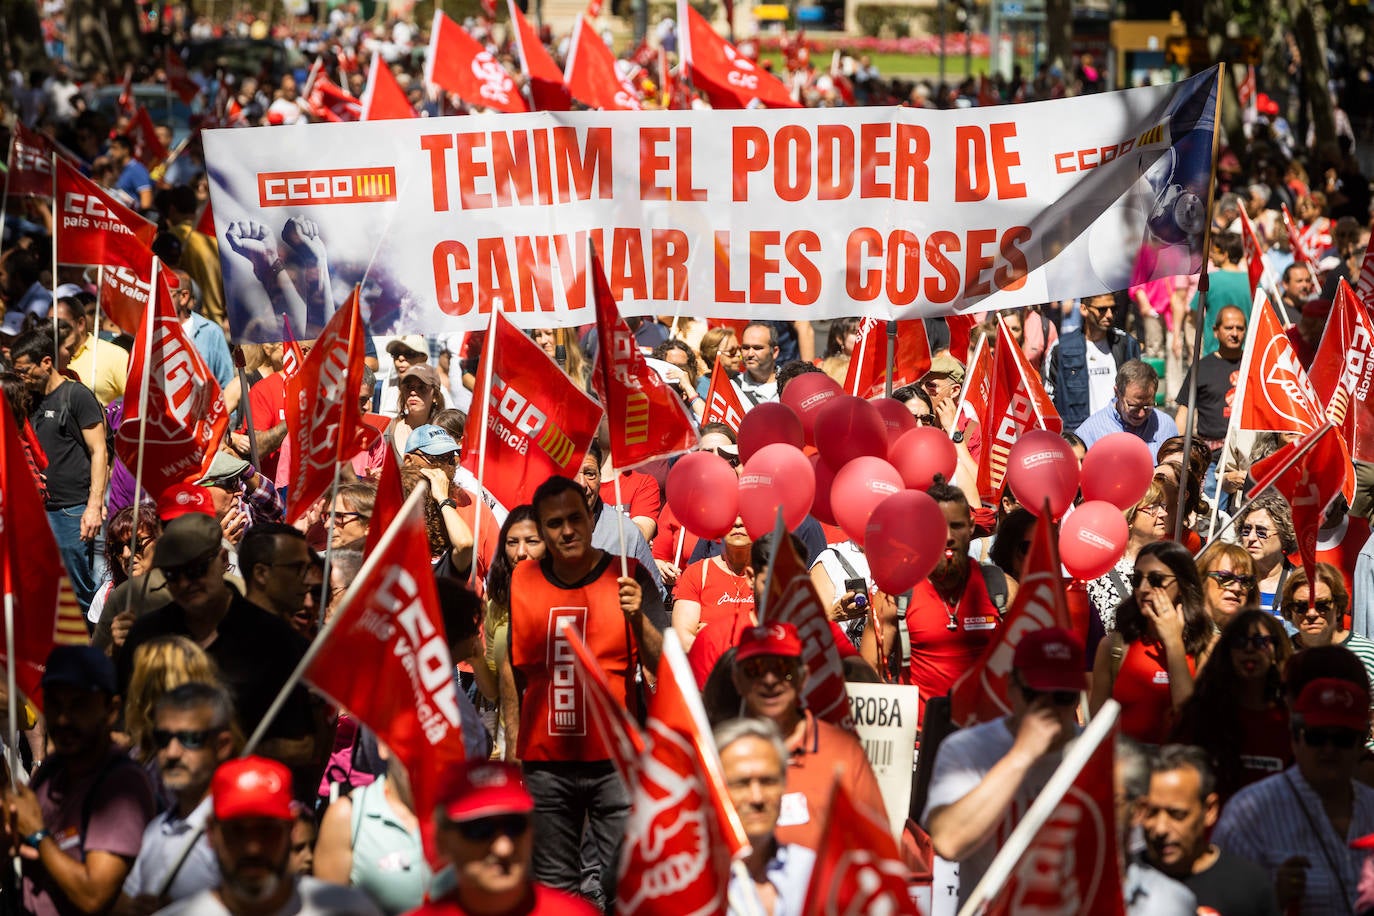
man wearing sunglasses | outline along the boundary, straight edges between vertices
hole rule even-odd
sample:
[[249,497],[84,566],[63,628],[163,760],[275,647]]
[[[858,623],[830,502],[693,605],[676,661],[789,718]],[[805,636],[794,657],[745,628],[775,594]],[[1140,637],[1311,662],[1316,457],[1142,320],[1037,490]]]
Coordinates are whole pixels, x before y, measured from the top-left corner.
[[598,911],[581,898],[534,881],[532,874],[534,800],[521,781],[519,768],[509,763],[470,759],[447,774],[440,804],[433,814],[437,849],[451,867],[455,883],[451,891],[411,912],[411,916],[465,916],[479,913],[483,916],[594,916]]
[[1374,790],[1354,778],[1370,727],[1370,700],[1368,684],[1332,677],[1314,679],[1302,689],[1292,707],[1290,719],[1294,766],[1240,790],[1225,806],[1211,839],[1221,850],[1261,866],[1274,888],[1281,911],[1309,914],[1354,914],[1365,851],[1350,848],[1350,841],[1374,832]]
[[1078,733],[1076,716],[1085,682],[1084,646],[1077,636],[1061,628],[1049,627],[1026,633],[1016,646],[1008,689],[1011,715],[955,732],[939,744],[922,821],[930,835],[935,852],[945,859],[960,863],[960,903],[976,887],[996,853],[1060,763],[1065,744]]

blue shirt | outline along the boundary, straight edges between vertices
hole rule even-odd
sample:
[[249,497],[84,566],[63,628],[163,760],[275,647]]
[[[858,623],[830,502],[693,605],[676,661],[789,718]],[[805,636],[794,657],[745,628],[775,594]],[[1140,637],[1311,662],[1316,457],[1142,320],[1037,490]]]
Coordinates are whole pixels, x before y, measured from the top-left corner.
[[190,337],[193,345],[203,358],[209,371],[223,389],[234,376],[233,362],[223,330],[219,325],[192,311],[190,318]]
[[131,197],[135,203],[135,209],[138,209],[138,204],[143,190],[152,188],[152,179],[147,169],[138,160],[130,160],[122,170],[115,184],[116,189],[123,192]]
[[[777,901],[773,916],[799,916],[803,911],[807,890],[815,860],[815,853],[810,849],[794,844],[778,844],[772,857],[765,867],[766,880],[776,889]],[[732,869],[727,893],[730,916],[753,916],[763,911],[754,883],[743,869]]]
[[1152,459],[1157,459],[1158,450],[1164,441],[1179,434],[1175,421],[1159,409],[1153,408],[1144,423],[1138,427],[1127,427],[1117,410],[1116,400],[1113,403],[1091,415],[1075,431],[1089,449],[1095,442],[1111,434],[1124,431],[1129,432],[1143,439],[1150,448]]

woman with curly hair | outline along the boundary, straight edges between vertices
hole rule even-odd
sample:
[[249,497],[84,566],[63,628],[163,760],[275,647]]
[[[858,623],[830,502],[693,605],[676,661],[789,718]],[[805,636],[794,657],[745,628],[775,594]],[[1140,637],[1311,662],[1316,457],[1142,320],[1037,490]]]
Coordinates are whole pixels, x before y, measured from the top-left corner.
[[1283,670],[1294,653],[1281,623],[1266,612],[1251,609],[1233,616],[1223,629],[1214,652],[1195,680],[1193,693],[1181,710],[1170,740],[1199,746],[1209,754],[1217,777],[1218,791],[1223,803],[1241,788],[1289,767],[1294,757],[1288,730],[1288,710],[1283,697]]
[[1275,615],[1279,614],[1286,581],[1295,568],[1288,558],[1298,547],[1290,506],[1283,496],[1271,490],[1260,494],[1249,502],[1239,513],[1236,522],[1236,530],[1240,543],[1253,558],[1260,594],[1259,608]]
[[[105,548],[106,561],[112,578],[99,588],[87,612],[88,619],[93,625],[100,622],[107,601],[114,589],[134,576],[143,575],[149,571],[155,543],[162,531],[162,525],[154,506],[145,504],[138,507],[126,506],[114,514],[107,526]],[[135,539],[135,515],[137,515],[137,535]]]
[[[432,567],[436,576],[443,575],[463,578],[474,559],[474,537],[472,529],[453,504],[449,479],[443,469],[406,467],[401,469],[400,476],[403,492],[407,499],[417,487],[425,488],[424,517]],[[449,501],[449,507],[440,506],[443,501]]]

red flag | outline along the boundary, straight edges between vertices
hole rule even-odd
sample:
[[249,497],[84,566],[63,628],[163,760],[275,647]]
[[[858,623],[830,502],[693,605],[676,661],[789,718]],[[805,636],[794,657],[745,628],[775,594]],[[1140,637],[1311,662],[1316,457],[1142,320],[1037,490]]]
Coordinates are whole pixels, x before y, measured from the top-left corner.
[[1374,384],[1374,323],[1343,278],[1338,285],[1337,297],[1309,373],[1309,378],[1320,403],[1326,404],[1326,415],[1340,430],[1355,461],[1374,461],[1374,401],[1368,397]]
[[195,230],[203,235],[213,239],[217,237],[215,228],[214,217],[212,209],[211,202],[207,199],[195,226]]
[[[207,474],[229,420],[220,387],[178,320],[160,266],[155,265],[153,280],[154,295],[152,308],[145,309],[135,338],[124,398],[124,415],[114,440],[115,451],[126,466],[137,472],[140,457],[139,442],[143,438],[142,485],[155,501],[166,488],[180,482],[199,480]],[[142,410],[144,385],[147,389],[146,414]]]
[[345,90],[333,82],[321,69],[311,71],[313,78],[307,80],[306,91],[302,94],[307,106],[315,117],[332,122],[355,121],[360,119],[362,111],[360,103]]
[[1011,709],[1007,696],[1007,685],[1017,644],[1029,633],[1049,626],[1073,630],[1068,610],[1053,524],[1043,515],[1035,524],[1017,596],[977,663],[957,679],[951,690],[951,718],[956,726],[962,728],[1008,715]]
[[418,116],[392,71],[378,52],[372,58],[368,81],[362,95],[360,120],[367,121],[414,118]]
[[565,84],[572,97],[592,107],[607,110],[641,110],[638,94],[628,82],[622,79],[616,68],[615,57],[596,32],[594,25],[583,16],[579,16],[575,22],[564,75]]
[[1325,419],[1316,393],[1289,340],[1263,291],[1256,294],[1250,318],[1250,330],[1236,398],[1240,403],[1239,425],[1242,430],[1307,433],[1319,427]]
[[132,120],[128,127],[128,133],[134,141],[136,158],[150,169],[165,161],[169,154],[169,150],[157,135],[150,115],[146,107],[140,105],[136,110]]
[[956,314],[945,317],[950,337],[949,352],[957,360],[962,363],[967,363],[972,329],[978,322],[977,317],[971,314]]
[[117,114],[132,117],[136,104],[133,88],[133,64],[127,64],[125,70],[120,93],[116,101]]
[[1253,225],[1243,206],[1239,212],[1243,229],[1242,236],[1252,297],[1260,288],[1265,269],[1263,258],[1263,249],[1260,244]]
[[834,627],[831,623],[813,585],[807,568],[792,546],[790,538],[783,537],[775,546],[766,609],[766,623],[789,623],[795,626],[803,643],[803,659],[808,671],[803,698],[805,705],[819,718],[852,732],[854,728]]
[[998,340],[993,356],[992,395],[988,412],[988,425],[982,426],[983,446],[979,458],[979,490],[985,501],[993,501],[1002,488],[1009,452],[1018,439],[1029,429],[1045,429],[1055,433],[1062,432],[1062,422],[1037,373],[1033,370],[1021,349],[1004,324],[998,320]]
[[538,34],[513,0],[506,0],[511,19],[515,26],[514,36],[521,65],[529,87],[534,109],[546,111],[566,111],[572,108],[572,100],[564,81],[563,74],[541,41]]
[[190,77],[184,61],[169,45],[165,50],[164,67],[168,87],[187,105],[191,105],[200,92],[200,88]]
[[1027,913],[1053,913],[1065,916],[1124,916],[1125,912],[1118,860],[1118,836],[1115,805],[1114,753],[1117,727],[1114,723],[1051,815],[1032,840],[999,894],[985,910],[991,916],[1010,916]]
[[1307,264],[1315,269],[1316,259],[1305,243],[1303,236],[1299,231],[1285,204],[1281,204],[1282,219],[1287,232],[1293,257],[1295,263]]
[[[527,502],[538,485],[554,474],[574,478],[600,423],[602,408],[567,377],[531,339],[512,324],[503,313],[494,312],[494,339],[489,341],[480,360],[462,462],[474,475],[480,476],[488,493],[508,509]],[[490,374],[491,384],[489,393],[485,382]]]
[[[1253,492],[1270,483],[1290,504],[1302,563],[1310,582],[1315,581],[1316,545],[1322,518],[1331,501],[1345,489],[1347,479],[1352,477],[1352,463],[1338,430],[1330,424],[1324,424],[1319,429],[1287,445],[1251,466],[1250,472],[1256,483]],[[1348,501],[1353,495],[1352,486],[1346,496]]]
[[597,660],[585,643],[577,626],[562,622],[559,632],[572,654],[566,659],[576,671],[571,680],[573,688],[582,688],[581,696],[594,726],[587,736],[590,741],[599,741],[624,782],[630,787],[636,784],[641,757],[646,749],[647,742],[629,709],[613,693]]
[[717,353],[706,400],[702,421],[702,425],[712,422],[724,423],[738,434],[744,410],[737,391],[722,364],[719,353]]
[[283,365],[282,369],[284,382],[289,382],[298,375],[305,362],[305,356],[292,330],[289,317],[283,314],[284,338]]
[[606,412],[610,434],[610,452],[613,465],[617,470],[632,468],[649,461],[688,451],[700,443],[696,425],[679,395],[649,366],[640,352],[633,333],[619,313],[599,258],[593,250],[589,255],[593,277],[599,344],[592,382]]
[[64,159],[57,158],[57,197],[56,206],[58,259],[60,264],[121,266],[130,268],[141,277],[149,275],[152,263],[151,245],[156,233],[155,225],[137,215],[79,172]]
[[425,81],[459,97],[468,104],[510,113],[525,112],[529,110],[514,81],[501,63],[465,30],[440,10],[435,10],[425,68]]
[[1365,308],[1374,309],[1374,233],[1372,233],[1365,253],[1357,280],[1355,291],[1359,301]]
[[854,802],[845,783],[845,774],[837,774],[828,818],[821,837],[805,898],[803,916],[844,916],[876,913],[920,916],[920,909],[910,895],[907,869],[902,860],[883,813],[864,810]]
[[[885,321],[865,317],[860,323],[858,339],[851,355],[844,387],[847,392],[866,399],[884,395],[886,380],[887,333]],[[894,359],[893,389],[916,383],[929,371],[931,355],[923,321],[919,319],[897,321],[897,336]]]
[[21,121],[16,120],[12,128],[12,142],[8,164],[7,194],[11,196],[33,196],[52,199],[54,181],[53,158],[58,151],[55,143],[45,135],[24,127]]
[[361,421],[358,398],[364,361],[364,341],[357,288],[330,320],[305,359],[299,374],[285,382],[285,406],[293,459],[288,495],[287,521],[294,524],[333,483],[338,465],[364,449],[372,434]]
[[101,307],[120,328],[131,334],[136,334],[147,310],[152,288],[150,282],[141,279],[130,269],[123,267],[106,267],[100,274],[101,283],[99,297]]
[[394,448],[389,447],[384,450],[371,519],[363,550],[365,556],[369,556],[402,508],[405,498],[400,476],[400,469]]
[[980,429],[985,430],[989,427],[993,382],[993,355],[985,340],[980,341],[970,361],[965,377],[961,413],[979,424]]
[[685,0],[678,0],[679,32],[683,47],[683,61],[689,69],[692,82],[709,100],[714,109],[741,109],[760,104],[775,108],[791,108],[800,107],[783,82],[743,55],[713,29],[704,17]]
[[413,494],[351,586],[334,621],[319,635],[320,648],[303,677],[374,731],[407,767],[415,810],[426,821],[437,803],[440,774],[465,757],[451,658],[434,582],[425,558],[429,556],[423,509],[425,487]]

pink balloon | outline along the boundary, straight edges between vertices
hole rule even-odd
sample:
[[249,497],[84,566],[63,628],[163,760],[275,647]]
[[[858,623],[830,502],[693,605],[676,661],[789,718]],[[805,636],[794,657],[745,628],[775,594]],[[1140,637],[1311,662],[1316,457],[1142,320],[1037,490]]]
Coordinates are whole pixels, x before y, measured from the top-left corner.
[[737,437],[741,460],[746,462],[757,452],[765,446],[776,443],[784,443],[799,449],[804,445],[803,424],[791,408],[776,402],[763,402],[747,412],[742,420]]
[[833,486],[835,471],[825,462],[821,458],[820,453],[808,456],[815,474],[815,494],[811,511],[811,515],[825,524],[833,526],[838,525],[830,501],[830,496]]
[[852,460],[837,472],[831,490],[831,508],[841,529],[862,548],[870,516],[879,503],[904,489],[901,476],[892,465],[883,459],[870,456],[862,456]]
[[784,389],[781,398],[781,403],[793,409],[801,421],[806,444],[815,445],[814,430],[817,413],[829,401],[844,394],[840,385],[824,373],[808,372],[791,378]]
[[708,452],[694,452],[684,456],[673,465],[666,478],[666,496],[675,516],[687,530],[698,537],[710,540],[722,537],[732,528],[739,513],[739,497],[738,476],[735,470],[725,459]]
[[915,418],[903,403],[893,398],[885,397],[875,398],[870,402],[878,411],[885,425],[889,446],[889,450],[903,434],[918,427]]
[[947,524],[940,506],[926,493],[915,490],[905,490],[884,499],[873,511],[866,527],[865,550],[874,581],[885,592],[895,595],[906,591],[928,576],[942,557],[947,538]]
[[1079,463],[1071,447],[1058,434],[1038,429],[1026,432],[1011,448],[1006,471],[1006,481],[1020,504],[1034,514],[1040,515],[1045,501],[1049,502],[1051,517],[1059,519],[1072,503],[1077,493],[1080,481]]
[[1100,439],[1089,448],[1082,462],[1082,492],[1085,500],[1103,500],[1124,511],[1135,506],[1147,491],[1154,475],[1155,462],[1147,444],[1139,437],[1127,432],[1117,432]]
[[762,447],[746,462],[739,480],[739,513],[751,538],[757,539],[774,529],[777,511],[781,506],[785,526],[791,531],[803,521],[811,509],[815,492],[815,476],[811,463],[801,450],[790,444],[776,443]]
[[887,428],[878,409],[864,399],[848,395],[842,395],[828,401],[816,412],[815,429],[815,440],[824,461],[837,471],[856,458],[870,456],[886,459],[888,451]]
[[942,475],[947,482],[952,482],[957,466],[958,457],[956,447],[945,432],[934,427],[922,427],[918,426],[903,434],[891,449],[891,461],[900,474],[906,487],[915,490],[924,490],[932,486],[936,474]]
[[1094,579],[1107,573],[1123,555],[1128,542],[1128,526],[1122,510],[1108,502],[1099,500],[1081,503],[1063,521],[1059,536],[1059,550],[1062,563],[1076,578],[1084,580]]

